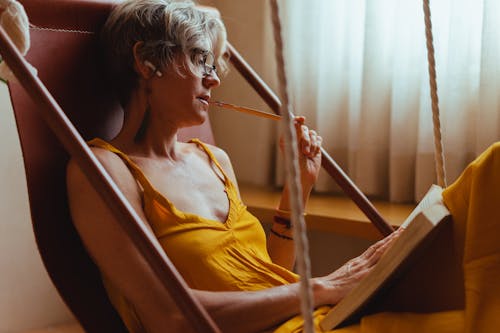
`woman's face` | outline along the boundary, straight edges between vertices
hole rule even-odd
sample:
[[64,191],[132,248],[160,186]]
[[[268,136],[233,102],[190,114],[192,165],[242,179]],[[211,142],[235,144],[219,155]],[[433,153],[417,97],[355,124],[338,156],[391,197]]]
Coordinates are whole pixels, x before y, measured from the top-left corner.
[[163,124],[180,128],[190,126],[201,124],[207,119],[212,89],[220,86],[220,80],[215,70],[212,70],[210,60],[202,57],[193,57],[193,62],[196,73],[192,73],[188,68],[187,61],[182,55],[180,60],[181,68],[177,70],[172,65],[164,69],[161,77],[154,77],[152,81],[150,100],[151,106],[152,116],[156,117],[156,121],[161,121]]

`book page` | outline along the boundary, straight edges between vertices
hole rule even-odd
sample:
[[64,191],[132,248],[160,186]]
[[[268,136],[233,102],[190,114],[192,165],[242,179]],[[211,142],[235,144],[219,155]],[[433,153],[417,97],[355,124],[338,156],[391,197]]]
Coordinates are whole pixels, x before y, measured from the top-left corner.
[[439,186],[433,184],[429,190],[417,206],[410,214],[407,218],[401,225],[401,227],[406,228],[410,223],[410,222],[414,220],[417,215],[427,208],[437,203],[442,203],[442,193],[443,189]]

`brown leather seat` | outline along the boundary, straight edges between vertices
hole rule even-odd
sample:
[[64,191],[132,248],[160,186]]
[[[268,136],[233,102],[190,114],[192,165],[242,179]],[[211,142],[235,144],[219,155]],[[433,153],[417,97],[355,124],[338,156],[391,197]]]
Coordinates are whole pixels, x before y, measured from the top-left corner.
[[[97,268],[87,254],[71,221],[67,202],[65,180],[65,169],[69,156],[61,144],[46,125],[38,112],[38,107],[17,83],[9,84],[24,159],[33,227],[39,250],[47,271],[61,296],[87,332],[119,333],[127,331],[106,297]],[[85,139],[96,137],[108,139],[114,136],[121,126],[122,111],[116,99],[111,93],[104,79],[97,34],[116,0],[19,0],[24,6],[32,25],[37,26],[30,28],[31,48],[26,58],[38,71],[39,77]],[[206,142],[213,143],[213,137],[209,122],[202,126],[188,129],[181,134],[181,138],[198,137]]]

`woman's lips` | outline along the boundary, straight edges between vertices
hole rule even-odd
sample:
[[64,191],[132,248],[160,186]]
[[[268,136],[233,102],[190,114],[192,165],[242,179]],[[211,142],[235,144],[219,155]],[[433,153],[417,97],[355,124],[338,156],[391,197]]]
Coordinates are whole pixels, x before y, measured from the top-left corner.
[[203,96],[196,98],[201,101],[200,102],[206,105],[209,105],[209,101],[210,97],[206,96]]

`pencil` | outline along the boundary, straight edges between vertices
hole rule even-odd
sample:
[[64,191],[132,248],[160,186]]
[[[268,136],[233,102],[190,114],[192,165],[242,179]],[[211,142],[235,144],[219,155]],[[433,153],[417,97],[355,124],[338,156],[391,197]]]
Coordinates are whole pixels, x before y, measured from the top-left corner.
[[232,104],[219,101],[210,101],[209,103],[217,106],[223,108],[241,112],[244,113],[250,114],[261,117],[276,120],[280,120],[282,116],[250,108],[239,106]]

